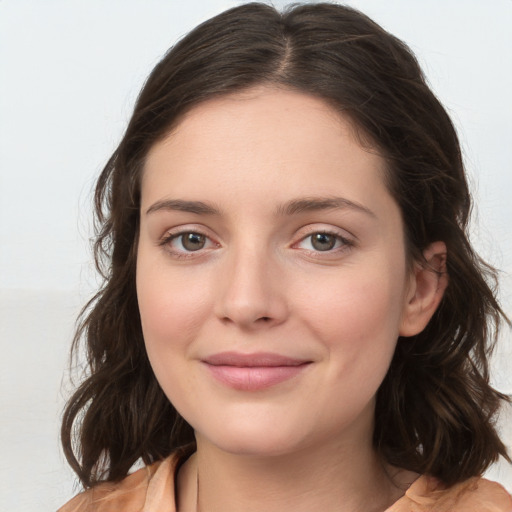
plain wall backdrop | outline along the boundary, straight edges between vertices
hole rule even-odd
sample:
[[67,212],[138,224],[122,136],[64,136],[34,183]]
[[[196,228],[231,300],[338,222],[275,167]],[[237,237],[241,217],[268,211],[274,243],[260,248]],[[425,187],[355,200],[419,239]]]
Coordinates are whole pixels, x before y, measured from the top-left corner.
[[[224,0],[31,0],[0,0],[0,325],[1,347],[0,372],[1,510],[54,510],[78,489],[59,449],[59,420],[64,401],[72,387],[68,381],[67,360],[75,316],[97,285],[89,245],[91,226],[91,191],[95,178],[118,143],[143,80],[170,45],[200,22],[241,2]],[[448,0],[353,0],[344,3],[360,9],[407,43],[417,55],[436,94],[450,112],[460,134],[476,204],[473,242],[484,257],[503,271],[501,298],[507,315],[512,315],[512,168],[512,30],[512,0]],[[509,330],[502,336],[492,378],[501,391],[512,393],[512,345]],[[502,463],[489,473],[512,490],[512,470]],[[512,413],[504,411],[500,424],[508,444],[512,446]],[[273,1],[278,8],[287,2]]]

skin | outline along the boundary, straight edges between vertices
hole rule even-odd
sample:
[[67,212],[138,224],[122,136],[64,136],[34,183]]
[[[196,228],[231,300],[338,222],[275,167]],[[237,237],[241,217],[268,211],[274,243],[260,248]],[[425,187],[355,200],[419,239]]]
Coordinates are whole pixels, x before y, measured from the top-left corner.
[[[331,511],[344,504],[343,511],[382,511],[398,499],[415,476],[386,467],[375,454],[371,443],[376,392],[388,369],[399,335],[408,336],[421,331],[434,313],[446,285],[442,277],[420,265],[408,266],[400,210],[384,184],[385,160],[361,147],[354,136],[352,124],[319,99],[289,90],[261,87],[201,103],[190,111],[172,132],[149,151],[142,179],[140,232],[137,266],[137,292],[146,347],[154,372],[164,392],[196,432],[198,450],[180,471],[178,493],[180,510],[196,510],[197,480],[201,510]],[[204,363],[204,359],[226,350],[246,354],[268,352],[307,361],[304,370],[286,381],[258,390],[239,390],[218,381]],[[442,269],[446,247],[439,241],[428,248],[424,255],[432,267]],[[187,245],[186,233],[196,233],[195,244]],[[327,232],[319,247],[312,235]]]

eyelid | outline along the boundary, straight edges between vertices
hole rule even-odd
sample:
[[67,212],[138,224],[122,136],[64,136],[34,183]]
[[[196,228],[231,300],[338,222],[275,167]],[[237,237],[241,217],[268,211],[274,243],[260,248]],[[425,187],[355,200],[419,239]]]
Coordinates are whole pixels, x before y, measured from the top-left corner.
[[355,243],[357,239],[356,236],[346,229],[331,224],[321,223],[319,222],[306,225],[297,230],[296,238],[300,240],[309,236],[316,233],[323,233],[328,234],[342,238]]

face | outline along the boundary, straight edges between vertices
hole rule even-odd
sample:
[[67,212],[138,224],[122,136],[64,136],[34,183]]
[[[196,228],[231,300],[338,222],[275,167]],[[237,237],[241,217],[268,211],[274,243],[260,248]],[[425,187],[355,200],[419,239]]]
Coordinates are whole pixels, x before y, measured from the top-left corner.
[[276,455],[325,443],[353,442],[359,436],[371,437],[375,393],[387,372],[404,319],[410,284],[399,208],[384,185],[384,159],[358,145],[350,123],[319,99],[291,91],[259,88],[199,104],[191,110],[171,133],[151,149],[143,172],[140,227],[137,266],[137,290],[144,336],[149,358],[162,389],[183,417],[191,424],[200,440],[232,453]]

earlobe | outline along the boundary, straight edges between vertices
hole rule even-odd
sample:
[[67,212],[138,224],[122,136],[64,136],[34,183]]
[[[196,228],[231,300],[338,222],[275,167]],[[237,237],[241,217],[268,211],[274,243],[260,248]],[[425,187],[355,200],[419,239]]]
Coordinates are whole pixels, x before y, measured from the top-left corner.
[[400,336],[412,336],[421,332],[427,325],[434,314],[442,299],[448,283],[448,277],[446,269],[447,252],[445,242],[438,241],[431,244],[423,253],[423,261],[416,262],[411,279],[411,285],[405,303],[399,332]]

